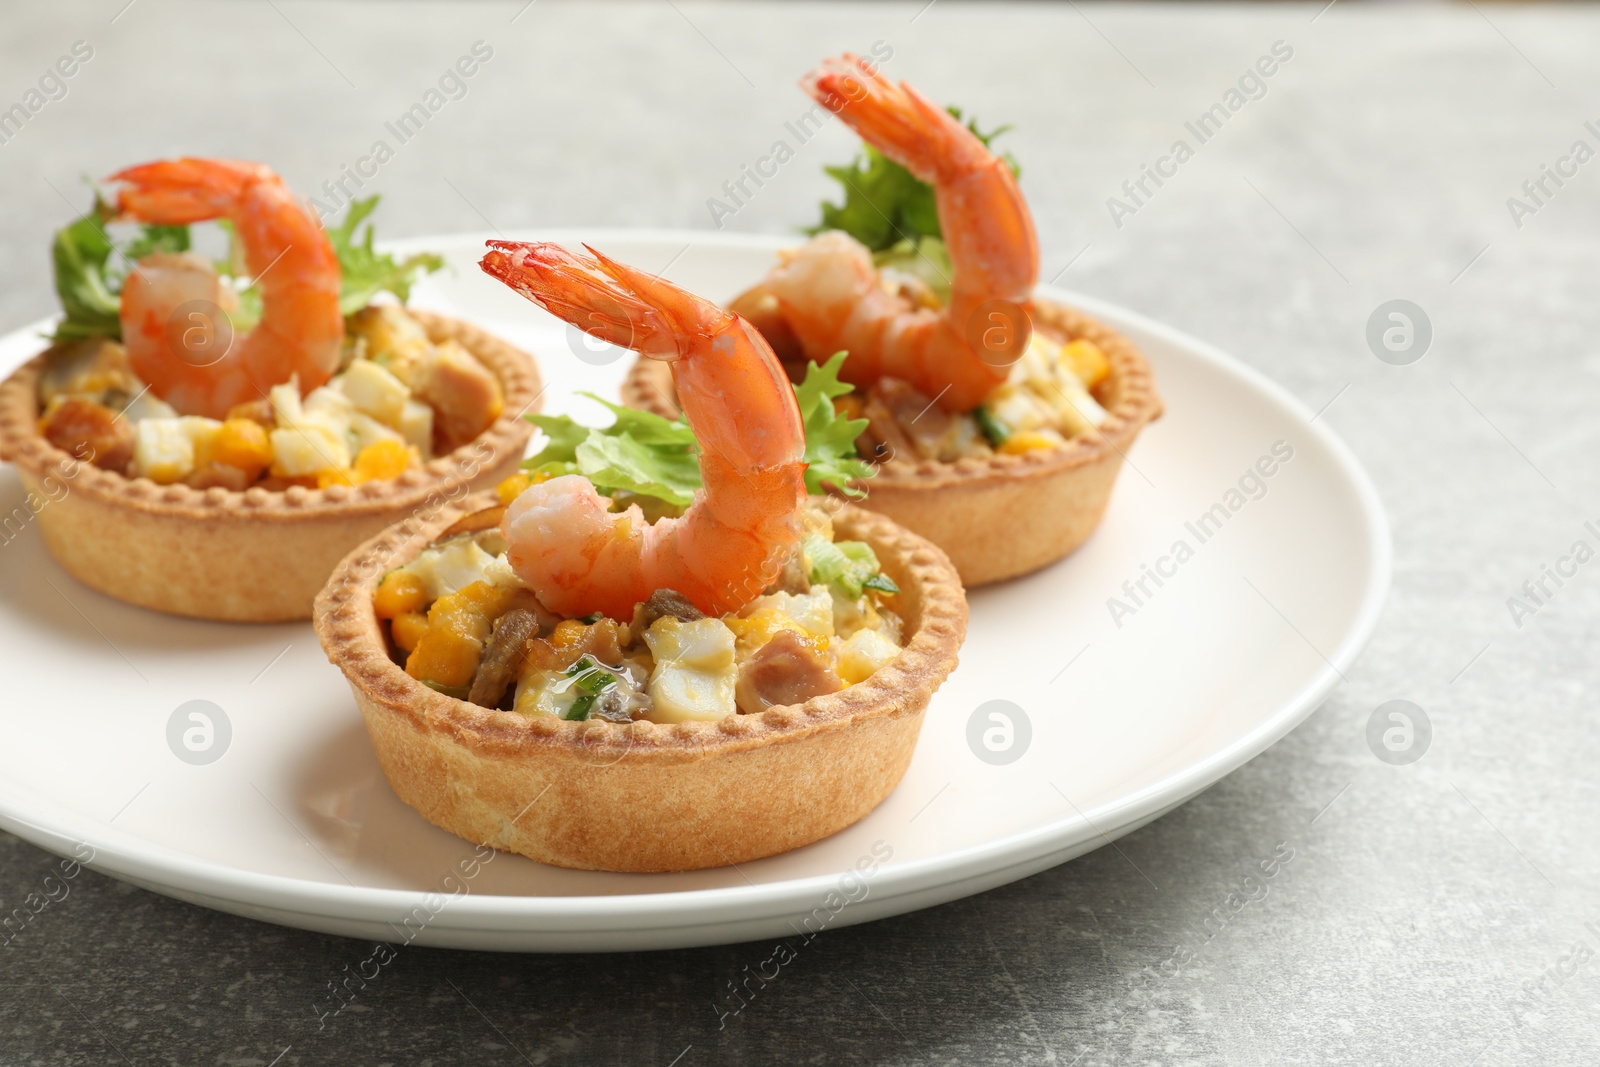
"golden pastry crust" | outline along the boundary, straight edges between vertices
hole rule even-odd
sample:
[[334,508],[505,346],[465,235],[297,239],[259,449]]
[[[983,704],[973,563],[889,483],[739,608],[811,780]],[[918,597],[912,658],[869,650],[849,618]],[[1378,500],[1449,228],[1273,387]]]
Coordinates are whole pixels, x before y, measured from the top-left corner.
[[[1145,426],[1163,411],[1149,363],[1131,342],[1095,319],[1065,306],[1041,300],[1034,303],[1035,326],[1062,340],[1087,339],[1099,347],[1109,360],[1110,372],[1102,391],[1109,418],[1097,429],[1077,436],[1057,448],[961,459],[953,462],[893,458],[879,467],[876,477],[858,485],[869,494],[861,506],[882,513],[939,545],[950,557],[968,588],[1032,572],[1069,554],[1090,537],[1104,514],[1125,453]],[[667,364],[640,357],[632,367],[620,393],[623,404],[675,419],[679,412]]]
[[50,502],[38,510],[38,523],[48,549],[66,570],[90,587],[122,601],[175,614],[226,621],[275,622],[309,618],[317,591],[350,548],[410,514],[435,512],[477,490],[494,485],[517,470],[533,428],[521,415],[536,410],[541,391],[539,373],[531,356],[468,323],[412,309],[434,343],[455,339],[490,369],[501,382],[505,398],[503,414],[476,440],[391,480],[322,489],[197,489],[182,484],[165,486],[94,467],[53,446],[38,433],[38,379],[47,357],[41,354],[0,383],[0,457],[16,465],[27,490]]
[[899,782],[910,760],[930,696],[955,666],[968,611],[959,578],[941,550],[881,516],[842,504],[834,519],[839,536],[867,541],[902,592],[893,603],[906,620],[905,649],[867,680],[799,705],[718,720],[681,724],[578,722],[489,710],[436,692],[406,674],[390,657],[372,597],[384,572],[411,559],[458,516],[494,502],[486,495],[433,519],[402,522],[349,554],[317,599],[315,627],[328,658],[347,675],[382,766],[396,794],[430,821],[466,839],[564,867],[631,872],[684,871],[737,863],[790,850],[842,831],[874,809]]

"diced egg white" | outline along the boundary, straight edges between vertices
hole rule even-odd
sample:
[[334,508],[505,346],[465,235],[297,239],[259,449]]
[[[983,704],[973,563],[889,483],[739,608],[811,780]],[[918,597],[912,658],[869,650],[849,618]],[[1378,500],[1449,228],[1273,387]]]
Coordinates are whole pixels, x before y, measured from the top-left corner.
[[134,467],[136,473],[163,485],[178,481],[190,474],[194,467],[194,443],[178,419],[145,419],[135,424]]
[[361,412],[357,412],[351,415],[348,424],[356,452],[380,441],[390,440],[404,444],[402,436],[379,421]]
[[741,614],[752,616],[762,610],[774,610],[793,620],[805,631],[816,637],[832,637],[834,633],[833,622],[833,599],[828,587],[821,586],[806,594],[795,594],[780,592],[756,598]]
[[429,601],[455,592],[475,582],[486,581],[493,585],[511,584],[517,581],[502,558],[491,555],[470,538],[462,538],[425,552],[401,570],[418,578],[426,590]]
[[864,628],[857,631],[839,644],[837,672],[846,683],[851,684],[864,680],[890,661],[901,650],[895,642],[878,630]]
[[273,472],[288,477],[313,475],[325,470],[341,470],[350,467],[350,451],[344,435],[318,422],[303,420],[294,425],[270,431],[269,437],[273,453]]
[[399,426],[405,406],[410,397],[410,392],[406,385],[392,373],[370,360],[354,360],[339,379],[339,387],[358,411],[388,426]]
[[434,415],[433,409],[425,403],[412,399],[407,399],[404,403],[397,427],[407,444],[417,448],[420,455],[425,459],[430,458],[432,454],[433,423]]
[[737,676],[734,635],[719,619],[709,618],[685,622],[667,616],[656,621],[644,636],[656,661],[647,686],[653,706],[649,716],[653,721],[665,723],[719,719],[736,713],[735,695]]

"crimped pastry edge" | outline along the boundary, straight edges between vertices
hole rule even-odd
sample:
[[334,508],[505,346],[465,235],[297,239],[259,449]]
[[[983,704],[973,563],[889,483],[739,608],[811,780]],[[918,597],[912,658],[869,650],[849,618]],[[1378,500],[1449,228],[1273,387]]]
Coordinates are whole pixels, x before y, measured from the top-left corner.
[[163,486],[142,477],[133,479],[79,460],[39,435],[38,381],[48,353],[43,351],[0,383],[0,457],[39,479],[62,470],[73,471],[73,493],[124,508],[158,516],[211,520],[232,518],[281,522],[309,521],[333,515],[354,517],[415,508],[447,488],[466,482],[510,453],[524,451],[533,427],[521,416],[535,409],[542,394],[540,375],[532,357],[504,341],[464,321],[417,309],[407,309],[435,343],[455,339],[491,370],[502,383],[504,412],[475,440],[391,480],[317,489],[296,486],[278,492],[254,486],[242,491],[214,487],[203,490],[180,484]]
[[[1057,447],[1012,454],[966,457],[952,462],[894,457],[878,466],[876,476],[860,486],[870,492],[876,488],[933,490],[982,482],[1003,482],[1044,477],[1094,465],[1114,452],[1120,458],[1144,426],[1162,415],[1162,403],[1156,391],[1153,372],[1143,355],[1126,337],[1085,313],[1052,301],[1036,300],[1033,306],[1035,323],[1069,340],[1085,339],[1094,343],[1107,356],[1115,401],[1107,408],[1108,416],[1100,427],[1074,437]],[[620,390],[623,404],[674,419],[679,413],[668,364],[639,356],[631,368]]]
[[486,709],[437,692],[411,677],[390,658],[371,600],[383,573],[408,561],[458,518],[496,502],[492,494],[479,494],[436,514],[402,521],[352,551],[335,571],[314,604],[314,626],[326,655],[362,696],[414,725],[441,731],[459,745],[528,754],[582,750],[587,758],[625,750],[631,758],[687,763],[842,728],[876,716],[923,711],[933,693],[954,668],[966,628],[967,604],[959,577],[942,550],[885,517],[847,504],[840,506],[833,519],[840,535],[870,543],[905,593],[915,589],[919,608],[915,629],[900,654],[866,680],[795,706],[772,708],[758,715],[737,714],[713,722],[616,724],[595,720],[576,722]]

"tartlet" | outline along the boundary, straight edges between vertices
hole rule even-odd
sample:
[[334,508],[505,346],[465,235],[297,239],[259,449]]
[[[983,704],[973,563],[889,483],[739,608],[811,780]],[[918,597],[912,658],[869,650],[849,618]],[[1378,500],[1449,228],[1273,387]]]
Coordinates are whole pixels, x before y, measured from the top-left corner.
[[[944,549],[968,588],[1029,573],[1064,557],[1086,541],[1101,521],[1125,455],[1144,426],[1160,416],[1162,408],[1148,361],[1128,339],[1093,318],[1063,305],[1037,299],[1032,307],[1035,328],[1061,341],[1089,339],[1106,355],[1111,371],[1095,392],[1109,416],[1099,427],[1074,436],[1062,446],[1019,453],[966,457],[951,462],[893,457],[878,466],[876,476],[855,486],[868,494],[860,505],[887,516]],[[624,404],[671,418],[681,414],[668,373],[660,362],[641,358],[633,364],[620,392]]]
[[[90,587],[125,602],[174,614],[226,621],[275,622],[309,618],[316,593],[350,547],[407,516],[431,513],[516,471],[533,428],[521,416],[535,409],[541,390],[538,370],[529,355],[466,322],[411,309],[434,343],[455,339],[496,376],[504,393],[504,411],[477,439],[390,480],[316,489],[296,485],[281,491],[252,487],[243,491],[160,484],[91,465],[54,446],[39,433],[39,380],[49,353],[27,362],[0,385],[0,458],[16,464],[25,489],[50,502],[38,510],[37,520],[47,548],[66,570]],[[70,487],[64,496],[44,492],[46,478]]]
[[841,504],[833,519],[841,534],[869,543],[900,590],[896,600],[909,636],[901,652],[864,681],[798,705],[692,723],[573,721],[487,709],[427,688],[392,660],[372,600],[384,572],[411,559],[462,515],[496,502],[487,494],[429,517],[410,517],[347,555],[316,600],[315,626],[324,650],[350,684],[385,774],[398,796],[431,822],[468,840],[564,867],[625,872],[683,871],[739,863],[799,847],[838,832],[868,814],[896,787],[908,765],[931,694],[953,669],[968,617],[962,585],[940,549],[882,516]]

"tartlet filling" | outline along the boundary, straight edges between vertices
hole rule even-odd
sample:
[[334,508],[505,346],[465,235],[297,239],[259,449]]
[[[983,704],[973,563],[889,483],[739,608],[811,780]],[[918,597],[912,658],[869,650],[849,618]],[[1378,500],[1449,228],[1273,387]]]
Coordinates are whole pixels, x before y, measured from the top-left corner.
[[1075,437],[1099,427],[1108,416],[1098,393],[1109,376],[1109,362],[1099,347],[1085,338],[1063,342],[1035,330],[1022,356],[1011,367],[1008,378],[976,410],[960,414],[945,412],[931,398],[902,380],[887,378],[874,383],[861,393],[838,400],[844,413],[869,420],[858,444],[864,457],[877,460],[893,456],[949,462],[966,457],[1021,453],[1058,447]]
[[55,446],[131,478],[197,487],[284,489],[296,485],[318,488],[389,479],[473,440],[494,422],[504,406],[499,379],[454,339],[435,345],[417,320],[396,304],[373,304],[347,317],[342,365],[335,377],[303,397],[294,381],[271,388],[265,398],[235,406],[224,419],[180,415],[146,388],[132,371],[122,344],[100,336],[54,345],[40,380],[40,433]]
[[[564,618],[547,610],[507,563],[495,508],[457,526],[479,527],[449,534],[423,551],[416,560],[385,575],[374,597],[374,611],[387,632],[393,657],[414,678],[442,693],[513,714],[577,720],[679,722],[711,720],[797,704],[865,680],[902,650],[903,623],[891,604],[899,591],[866,543],[836,540],[828,513],[815,499],[804,514],[804,536],[773,585],[737,612],[709,618],[673,590],[659,590],[637,606],[626,624],[604,617]],[[513,478],[501,494],[511,498],[539,473]]]
[[[125,344],[122,323],[131,275],[177,277],[212,279],[219,304],[197,299],[179,306],[166,325],[169,345],[187,350],[193,386],[237,348],[246,332],[265,327],[267,271],[257,278],[243,274],[247,254],[235,226],[222,219],[211,225],[227,239],[226,255],[215,262],[194,251],[192,226],[141,225],[130,239],[114,242],[107,231],[124,225],[112,205],[98,198],[91,212],[56,233],[53,247],[54,281],[63,308],[39,381],[39,433],[58,448],[127,477],[202,488],[321,488],[390,479],[479,437],[499,416],[505,403],[500,381],[461,344],[450,339],[436,345],[404,305],[417,278],[443,266],[441,257],[423,252],[400,258],[374,249],[371,217],[379,198],[353,201],[341,225],[325,231],[336,263],[343,339],[335,375],[306,394],[286,365],[279,384],[227,410],[223,418],[183,415],[140,378]],[[228,173],[232,164],[186,159],[172,168]],[[273,220],[254,219],[265,230]]]

